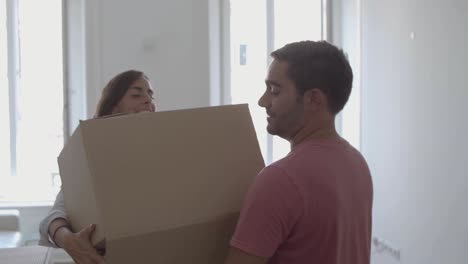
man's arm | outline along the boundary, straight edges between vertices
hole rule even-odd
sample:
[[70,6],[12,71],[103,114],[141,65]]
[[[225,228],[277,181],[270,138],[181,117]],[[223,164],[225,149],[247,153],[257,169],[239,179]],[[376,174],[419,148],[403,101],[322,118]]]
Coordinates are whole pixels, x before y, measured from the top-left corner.
[[268,259],[266,258],[255,256],[247,253],[239,249],[232,247],[230,249],[227,257],[224,264],[263,264],[267,263]]
[[302,200],[298,192],[296,187],[282,169],[270,166],[264,169],[255,179],[245,199],[237,225],[236,229],[230,242],[231,248],[226,260],[224,264],[264,264],[276,253],[281,244],[285,242],[298,219],[302,213]]

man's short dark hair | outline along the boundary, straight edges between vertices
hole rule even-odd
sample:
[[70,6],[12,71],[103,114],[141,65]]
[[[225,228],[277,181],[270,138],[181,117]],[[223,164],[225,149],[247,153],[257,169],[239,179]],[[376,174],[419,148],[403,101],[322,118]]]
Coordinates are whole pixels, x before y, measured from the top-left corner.
[[281,48],[272,52],[270,56],[279,61],[283,61],[288,63],[288,77],[294,82],[299,93],[302,97],[307,90],[315,88],[320,89],[326,96],[330,112],[336,114],[341,111],[348,100],[352,87],[353,75],[351,67],[343,51],[331,44],[325,41],[301,41],[288,44]]

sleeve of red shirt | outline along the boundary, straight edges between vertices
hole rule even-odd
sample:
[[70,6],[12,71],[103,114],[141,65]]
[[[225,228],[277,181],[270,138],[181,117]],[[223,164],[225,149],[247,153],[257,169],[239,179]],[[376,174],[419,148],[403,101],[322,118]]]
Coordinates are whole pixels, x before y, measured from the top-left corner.
[[236,230],[231,241],[231,246],[253,255],[261,257],[270,258],[281,244],[286,240],[298,219],[303,214],[303,202],[296,186],[290,177],[280,168],[273,166],[269,166],[262,170],[255,179],[245,199]]

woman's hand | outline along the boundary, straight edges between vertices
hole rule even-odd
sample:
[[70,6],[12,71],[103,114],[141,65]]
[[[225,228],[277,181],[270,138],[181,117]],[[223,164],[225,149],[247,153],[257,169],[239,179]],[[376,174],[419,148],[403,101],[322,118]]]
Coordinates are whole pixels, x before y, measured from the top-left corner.
[[104,258],[98,254],[97,250],[92,246],[91,239],[92,235],[95,230],[96,226],[93,224],[87,227],[76,233],[71,232],[68,228],[62,228],[58,230],[55,238],[58,243],[60,240],[59,246],[63,248],[72,258],[76,264],[105,264]]

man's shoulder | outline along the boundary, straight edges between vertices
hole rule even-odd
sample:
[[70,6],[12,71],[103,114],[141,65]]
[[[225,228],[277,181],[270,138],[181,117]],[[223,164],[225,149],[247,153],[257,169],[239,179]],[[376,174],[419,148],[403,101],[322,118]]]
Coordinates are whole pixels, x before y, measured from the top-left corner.
[[284,157],[272,163],[268,166],[271,170],[276,171],[282,172],[288,174],[292,172],[290,171],[295,169],[309,163],[314,162],[314,156],[319,155],[320,151],[319,148],[317,151],[317,146],[306,146],[298,150],[294,150],[289,153]]
[[268,174],[273,174],[277,175],[290,176],[291,172],[291,168],[295,166],[293,164],[295,163],[294,157],[289,156],[289,153],[288,155],[276,161],[265,167],[263,171],[261,172]]

